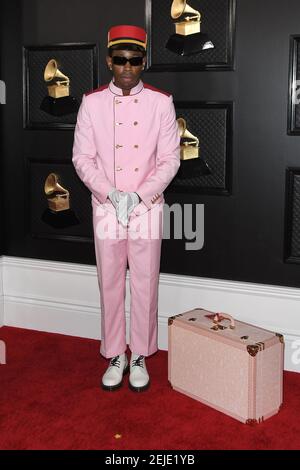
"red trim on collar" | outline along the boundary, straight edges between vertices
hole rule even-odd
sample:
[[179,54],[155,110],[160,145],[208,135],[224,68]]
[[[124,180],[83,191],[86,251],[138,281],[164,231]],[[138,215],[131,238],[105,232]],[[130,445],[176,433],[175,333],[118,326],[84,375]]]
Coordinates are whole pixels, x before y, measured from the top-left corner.
[[90,92],[85,93],[85,96],[87,96],[94,93],[103,91],[104,90],[108,88],[108,84],[105,84],[94,90],[88,91]]
[[153,86],[146,83],[144,83],[144,88],[149,89],[153,91],[161,93],[169,97],[170,95],[171,97],[171,94],[167,92],[157,88]]

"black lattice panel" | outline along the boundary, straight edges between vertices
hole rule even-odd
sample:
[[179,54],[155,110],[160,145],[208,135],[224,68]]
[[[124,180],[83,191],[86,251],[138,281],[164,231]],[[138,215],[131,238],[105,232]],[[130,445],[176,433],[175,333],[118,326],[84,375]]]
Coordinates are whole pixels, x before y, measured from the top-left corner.
[[54,116],[40,109],[44,97],[48,95],[48,90],[44,78],[44,69],[50,59],[55,59],[58,63],[59,70],[65,75],[70,78],[70,96],[74,97],[80,106],[83,93],[97,87],[98,82],[97,75],[97,69],[95,49],[95,45],[68,45],[70,46],[36,47],[38,48],[30,47],[25,50],[24,70],[25,78],[24,82],[25,88],[25,99],[26,127],[61,127],[64,125],[70,127],[75,127],[77,112],[60,116]]
[[148,27],[149,37],[151,48],[150,57],[147,59],[151,69],[164,68],[174,69],[205,68],[207,65],[211,71],[214,68],[232,68],[232,57],[234,26],[234,22],[235,0],[191,0],[187,2],[191,7],[199,11],[202,15],[201,26],[201,32],[208,34],[210,39],[216,47],[191,56],[180,56],[168,50],[165,46],[170,36],[175,33],[175,26],[171,14],[171,10],[172,0],[147,0],[147,16],[146,20]]
[[[231,154],[232,144],[232,104],[213,104],[205,103],[192,108],[185,106],[178,106],[175,102],[177,118],[181,117],[186,120],[187,128],[193,135],[197,136],[200,142],[200,157],[206,161],[212,173],[206,176],[199,176],[186,179],[181,179],[176,176],[167,190],[192,193],[225,193],[230,191]],[[180,161],[183,167],[186,161]],[[192,106],[196,106],[194,102]]]
[[292,229],[291,252],[292,256],[296,256],[300,259],[300,175],[295,175],[294,182],[294,187],[293,210]]
[[300,263],[300,168],[290,168],[287,173],[287,188],[286,211],[286,236],[285,241],[286,261]]
[[[30,215],[30,232],[32,236],[42,238],[64,238],[76,241],[83,238],[83,241],[92,240],[93,235],[92,226],[92,210],[90,193],[78,178],[72,163],[63,163],[53,160],[54,162],[29,160],[28,171],[28,207]],[[70,209],[56,214],[49,210],[48,201],[44,189],[44,184],[47,177],[51,173],[55,173],[59,175],[59,181],[62,187],[69,191]]]
[[[297,55],[296,53],[297,59],[297,66],[296,64],[297,70],[296,75],[296,79],[300,81],[300,51],[299,42],[297,42]],[[295,127],[298,129],[300,129],[300,104],[296,104],[295,107]],[[298,97],[299,99],[299,95],[298,93]]]

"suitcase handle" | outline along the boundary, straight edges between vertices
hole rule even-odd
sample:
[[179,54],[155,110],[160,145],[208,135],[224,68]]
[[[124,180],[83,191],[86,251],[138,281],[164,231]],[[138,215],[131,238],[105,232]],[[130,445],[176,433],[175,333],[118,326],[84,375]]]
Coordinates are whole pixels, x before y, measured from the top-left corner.
[[235,329],[235,322],[234,318],[230,315],[222,312],[218,313],[216,313],[215,318],[214,316],[213,322],[217,324],[221,322],[224,319],[226,319],[230,320],[230,329]]

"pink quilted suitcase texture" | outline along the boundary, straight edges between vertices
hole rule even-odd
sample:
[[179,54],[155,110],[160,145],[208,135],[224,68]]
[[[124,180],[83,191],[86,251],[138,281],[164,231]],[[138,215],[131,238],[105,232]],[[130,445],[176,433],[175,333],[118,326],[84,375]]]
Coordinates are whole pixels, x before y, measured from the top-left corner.
[[230,316],[223,313],[218,314],[198,308],[170,318],[168,329],[169,333],[168,378],[173,388],[244,423],[255,424],[263,421],[277,413],[281,407],[283,399],[283,367],[284,345],[283,336],[249,324],[235,320]]

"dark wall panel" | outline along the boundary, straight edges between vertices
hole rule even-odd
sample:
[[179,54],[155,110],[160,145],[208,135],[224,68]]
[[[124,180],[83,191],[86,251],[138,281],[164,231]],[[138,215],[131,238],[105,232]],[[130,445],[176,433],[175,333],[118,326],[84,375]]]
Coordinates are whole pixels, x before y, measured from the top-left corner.
[[[183,189],[166,192],[167,203],[205,204],[205,246],[200,251],[185,251],[185,240],[163,240],[162,271],[172,273],[300,287],[300,265],[285,262],[285,220],[286,168],[299,166],[300,137],[287,135],[288,76],[290,35],[299,33],[300,4],[298,0],[291,0],[287,3],[282,0],[237,0],[237,22],[235,44],[235,71],[146,72],[144,79],[153,85],[171,92],[177,102],[233,102],[233,136],[230,175],[230,191],[226,194],[196,194]],[[104,4],[96,0],[62,0],[58,14],[51,0],[10,0],[2,2],[2,17],[4,21],[3,39],[1,45],[1,61],[4,65],[1,78],[7,81],[8,101],[3,112],[2,124],[4,173],[2,190],[5,202],[5,253],[10,255],[95,264],[93,243],[63,239],[34,237],[29,227],[28,199],[30,195],[27,162],[35,159],[48,165],[51,158],[70,166],[73,140],[73,130],[37,130],[23,129],[22,114],[22,47],[59,43],[82,42],[96,43],[99,51],[99,80],[101,85],[111,78],[104,63],[107,29],[117,23],[145,24],[144,2],[135,0],[109,2]],[[84,234],[92,232],[90,215],[85,221]]]
[[[0,188],[3,188],[3,178],[4,174],[3,163],[4,156],[3,151],[3,104],[0,104]],[[4,195],[2,190],[0,190],[0,257],[3,253],[4,246],[4,206],[3,199]],[[2,44],[4,39],[3,36],[3,16],[0,16],[0,44]],[[3,64],[0,55],[0,80],[2,79],[3,71]]]
[[[6,86],[6,104],[1,106],[0,148],[1,152],[0,164],[1,168],[0,179],[0,199],[2,204],[0,229],[3,242],[3,254],[8,253],[10,235],[14,241],[14,249],[26,252],[24,244],[24,225],[25,221],[23,208],[24,192],[24,184],[23,180],[24,172],[22,157],[22,141],[23,137],[22,130],[22,73],[21,48],[22,40],[21,34],[22,28],[22,6],[20,1],[13,0],[9,2],[2,2],[1,7],[0,55],[1,73],[0,79],[4,81]],[[14,230],[18,232],[17,238],[13,235]]]

